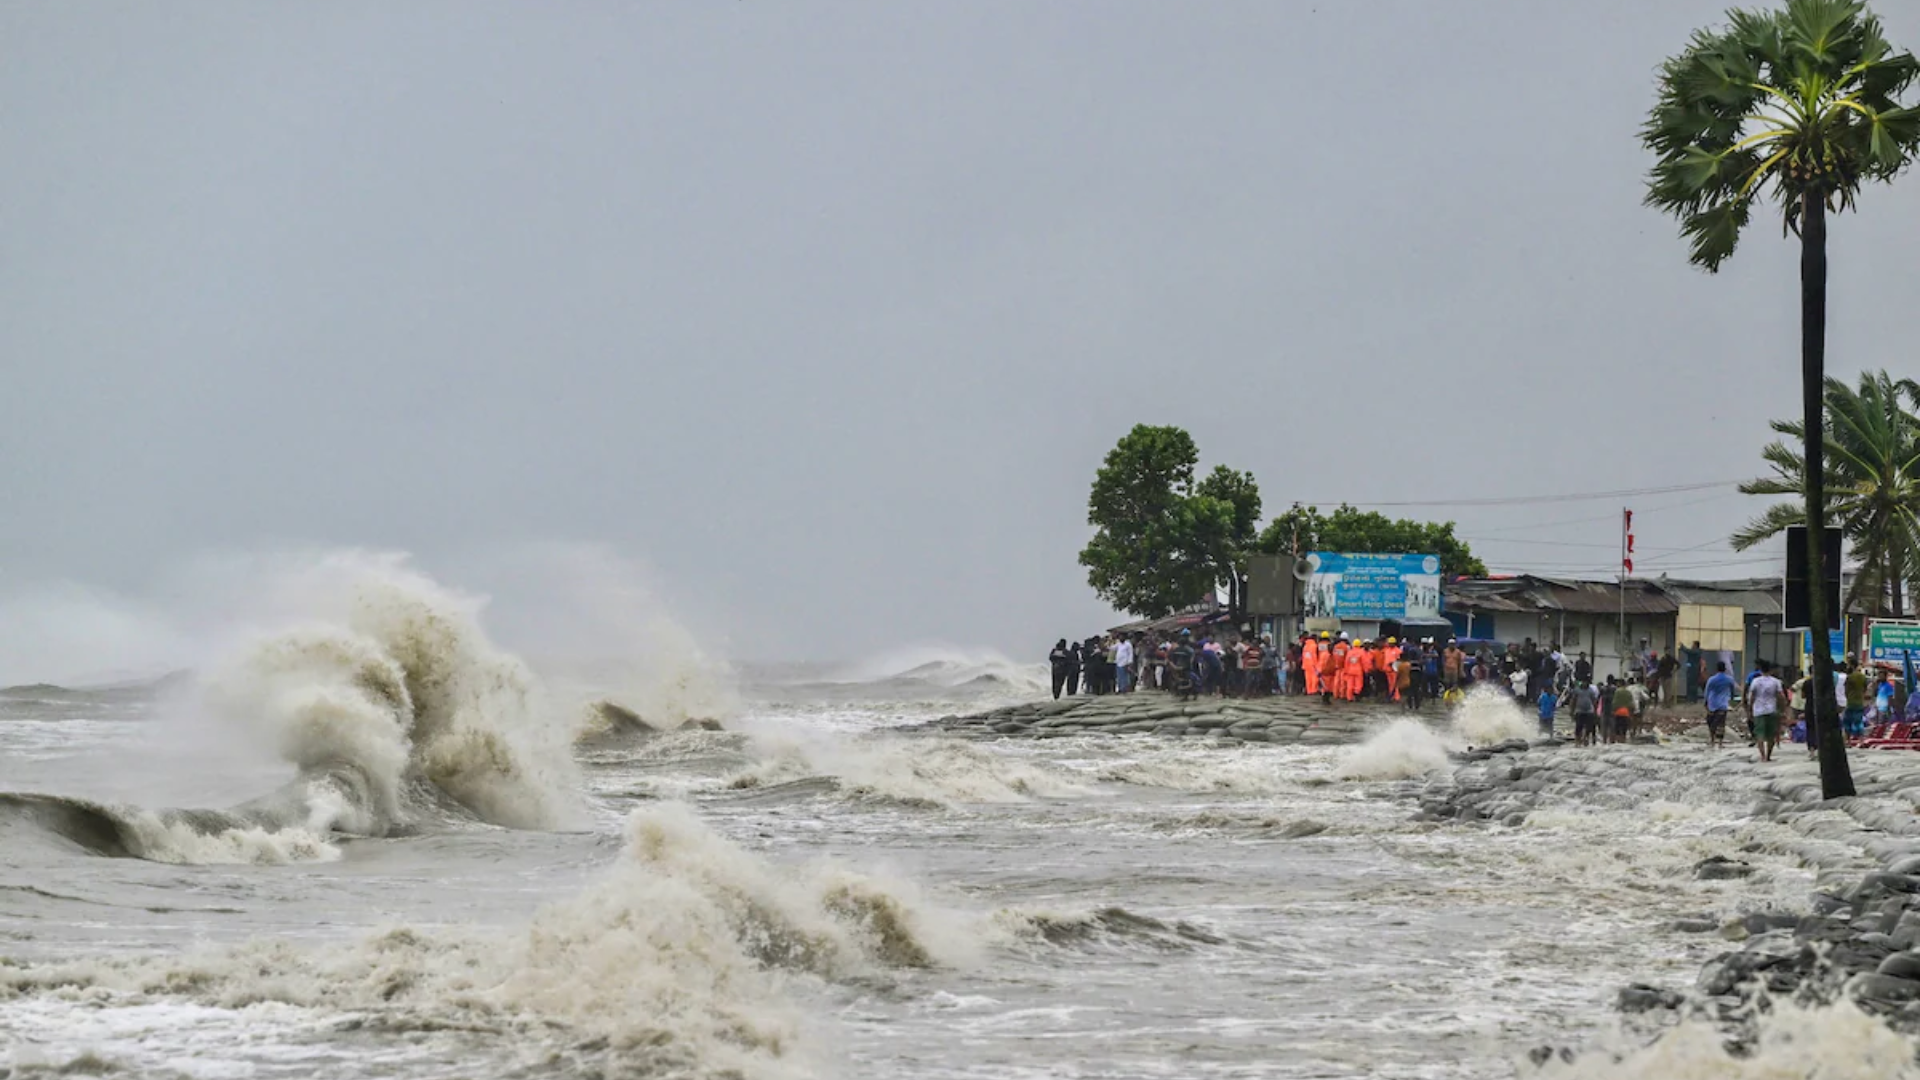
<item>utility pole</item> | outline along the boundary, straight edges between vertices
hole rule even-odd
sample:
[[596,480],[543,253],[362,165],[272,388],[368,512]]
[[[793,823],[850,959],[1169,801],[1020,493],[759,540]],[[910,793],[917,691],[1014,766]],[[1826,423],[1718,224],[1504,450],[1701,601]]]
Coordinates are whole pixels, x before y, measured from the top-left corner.
[[1621,565],[1619,579],[1619,613],[1618,648],[1622,679],[1626,677],[1628,669],[1627,661],[1630,647],[1626,617],[1625,584],[1627,577],[1633,573],[1632,557],[1634,545],[1632,529],[1633,511],[1623,507],[1621,550]]

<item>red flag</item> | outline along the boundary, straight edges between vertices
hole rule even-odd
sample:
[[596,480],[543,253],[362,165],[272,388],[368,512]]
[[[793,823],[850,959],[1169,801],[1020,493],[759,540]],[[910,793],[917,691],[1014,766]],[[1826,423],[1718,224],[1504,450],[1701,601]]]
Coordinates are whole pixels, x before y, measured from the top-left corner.
[[1623,559],[1623,566],[1626,573],[1629,574],[1633,573],[1634,569],[1633,561],[1630,559]]

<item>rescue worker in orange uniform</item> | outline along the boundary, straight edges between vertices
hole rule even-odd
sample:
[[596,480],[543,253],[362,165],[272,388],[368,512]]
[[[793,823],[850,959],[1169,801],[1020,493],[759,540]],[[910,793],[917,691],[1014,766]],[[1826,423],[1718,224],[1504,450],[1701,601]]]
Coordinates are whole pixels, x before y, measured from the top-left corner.
[[1319,687],[1323,703],[1330,703],[1333,699],[1342,667],[1342,661],[1338,653],[1331,648],[1323,647],[1320,651],[1320,672]]
[[1303,634],[1301,644],[1302,666],[1305,679],[1305,692],[1309,695],[1319,694],[1319,669],[1320,651],[1318,641],[1310,634]]
[[1386,685],[1390,698],[1396,702],[1400,701],[1403,688],[1399,681],[1399,661],[1403,651],[1396,638],[1389,637],[1383,653],[1383,670],[1386,675]]
[[1363,685],[1367,666],[1366,649],[1357,647],[1349,650],[1346,667],[1346,678],[1344,686],[1344,701],[1358,701],[1360,690]]
[[1348,700],[1346,691],[1349,662],[1353,649],[1352,643],[1344,636],[1334,640],[1332,649],[1336,662],[1333,691],[1335,698],[1339,700]]

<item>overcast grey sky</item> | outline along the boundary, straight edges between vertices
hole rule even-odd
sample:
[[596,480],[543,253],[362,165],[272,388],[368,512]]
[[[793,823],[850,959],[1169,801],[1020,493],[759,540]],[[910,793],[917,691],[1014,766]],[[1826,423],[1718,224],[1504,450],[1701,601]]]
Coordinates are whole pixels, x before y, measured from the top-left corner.
[[[642,563],[689,621],[736,657],[845,656],[895,639],[987,644],[1025,655],[1109,621],[1078,569],[1087,485],[1104,451],[1138,421],[1187,426],[1206,458],[1255,471],[1272,511],[1296,499],[1386,501],[1652,487],[1751,475],[1768,417],[1798,412],[1796,252],[1766,220],[1718,278],[1690,270],[1672,224],[1639,204],[1647,159],[1635,138],[1658,62],[1726,6],[1701,0],[1265,0],[1242,3],[460,3],[0,5],[0,597],[76,587],[149,602],[173,569],[208,551],[344,544],[407,550],[431,573],[484,549],[551,540],[601,543]],[[1920,177],[1908,177],[1833,226],[1831,371],[1915,370],[1912,298]],[[1493,564],[1567,571],[1611,564],[1616,503],[1443,510]],[[1696,577],[1756,572],[1711,543],[1755,509],[1739,496],[1710,492],[1641,499],[1640,541]],[[1920,48],[1920,0],[1878,3],[1896,43]]]

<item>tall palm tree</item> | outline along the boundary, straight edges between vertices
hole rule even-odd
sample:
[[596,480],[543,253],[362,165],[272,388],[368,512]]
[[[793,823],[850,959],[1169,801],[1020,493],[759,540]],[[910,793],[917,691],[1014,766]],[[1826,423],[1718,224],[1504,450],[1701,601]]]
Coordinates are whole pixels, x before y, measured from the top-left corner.
[[[1810,568],[1819,569],[1825,520],[1823,388],[1825,384],[1826,214],[1853,208],[1865,183],[1891,180],[1920,149],[1920,112],[1901,101],[1920,70],[1911,52],[1896,52],[1883,35],[1881,23],[1859,0],[1789,0],[1783,9],[1761,12],[1730,10],[1725,28],[1696,32],[1686,50],[1662,64],[1657,102],[1641,132],[1644,143],[1656,156],[1646,202],[1678,218],[1693,262],[1712,273],[1733,253],[1755,202],[1770,197],[1780,206],[1784,231],[1797,234],[1801,242],[1803,469]],[[1828,694],[1810,694],[1810,722],[1819,734],[1823,794],[1828,798],[1855,794],[1835,709]],[[1807,611],[1815,628],[1829,624],[1819,572],[1809,574]],[[1812,657],[1814,686],[1829,685],[1832,664],[1826,649],[1815,648]]]
[[[1829,514],[1843,528],[1858,566],[1845,603],[1895,617],[1905,616],[1907,584],[1920,575],[1920,418],[1912,410],[1920,407],[1920,384],[1910,379],[1897,380],[1883,372],[1862,375],[1857,391],[1832,378],[1826,380],[1824,409],[1826,421],[1824,486]],[[1762,451],[1774,474],[1740,485],[1746,494],[1804,496],[1804,462],[1796,450],[1777,440]],[[1804,504],[1776,503],[1730,538],[1735,549],[1746,550],[1805,520]],[[1802,442],[1804,425],[1791,421],[1774,421],[1774,431]]]

